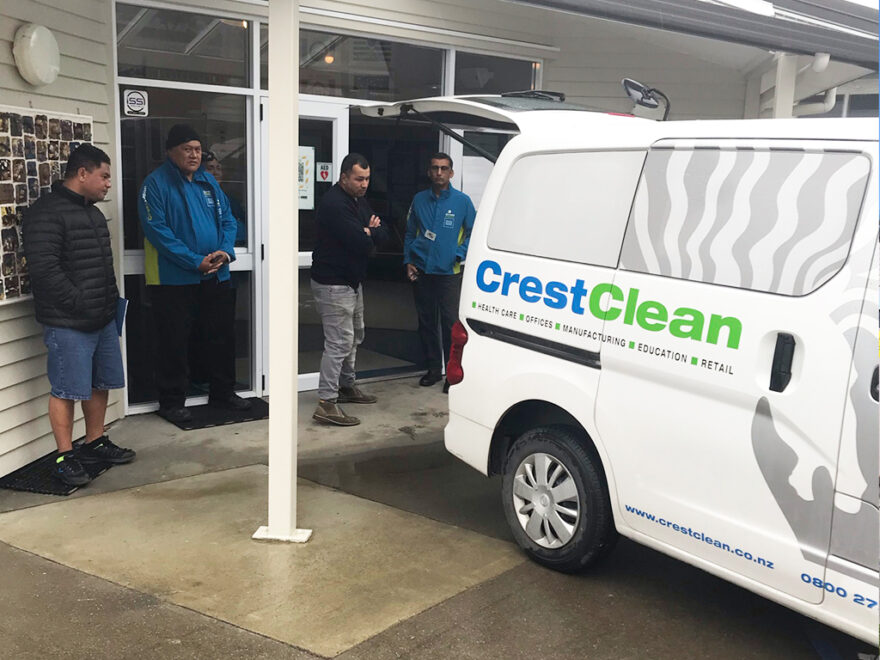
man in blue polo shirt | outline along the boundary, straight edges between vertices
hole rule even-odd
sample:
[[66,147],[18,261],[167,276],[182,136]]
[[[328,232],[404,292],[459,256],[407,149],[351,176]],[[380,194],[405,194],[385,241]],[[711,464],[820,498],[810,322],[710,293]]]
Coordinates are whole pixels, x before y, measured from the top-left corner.
[[[454,174],[452,158],[447,154],[439,152],[431,156],[427,173],[432,187],[415,195],[408,214],[404,247],[404,262],[409,280],[413,282],[415,304],[418,312],[419,334],[428,364],[428,370],[419,381],[420,386],[431,386],[440,380],[443,361],[448,358],[451,344],[451,329],[458,317],[458,308],[461,283],[461,267],[465,259],[476,212],[471,200],[468,196],[452,187],[450,181]],[[448,391],[448,384],[444,384],[444,392]]]
[[191,126],[179,124],[171,127],[166,140],[167,160],[146,178],[140,192],[138,208],[144,234],[145,274],[156,330],[156,378],[161,416],[175,423],[188,422],[192,417],[185,405],[188,382],[188,350],[190,334],[196,324],[205,343],[206,369],[210,384],[209,405],[236,410],[250,409],[250,402],[235,395],[235,346],[234,331],[235,291],[230,284],[229,263],[235,258],[234,245],[237,227],[228,199],[213,176],[204,171],[200,138]]

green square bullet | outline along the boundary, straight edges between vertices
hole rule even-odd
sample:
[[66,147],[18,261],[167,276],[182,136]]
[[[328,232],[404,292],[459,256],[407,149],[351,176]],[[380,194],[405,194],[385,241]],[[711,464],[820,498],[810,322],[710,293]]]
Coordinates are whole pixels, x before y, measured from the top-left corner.
[[697,365],[698,363],[698,358],[696,357],[692,357],[691,360],[691,364],[693,365]]
[[634,341],[630,341],[629,343],[629,347],[630,349],[634,349],[635,348],[635,344]]
[[555,324],[555,329],[558,330],[560,329],[560,324],[558,323]]
[[476,301],[472,302],[472,307],[475,308],[476,306],[476,302],[474,302]]
[[519,320],[523,320],[524,319],[524,315],[522,314],[519,315]]

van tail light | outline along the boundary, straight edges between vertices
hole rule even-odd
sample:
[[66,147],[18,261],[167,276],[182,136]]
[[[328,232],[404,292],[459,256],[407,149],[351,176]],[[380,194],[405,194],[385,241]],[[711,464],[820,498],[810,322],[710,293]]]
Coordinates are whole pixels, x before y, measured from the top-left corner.
[[454,385],[462,382],[464,375],[462,365],[463,350],[468,338],[468,334],[466,328],[460,321],[456,321],[451,330],[451,346],[449,358],[446,369],[446,378],[450,385]]

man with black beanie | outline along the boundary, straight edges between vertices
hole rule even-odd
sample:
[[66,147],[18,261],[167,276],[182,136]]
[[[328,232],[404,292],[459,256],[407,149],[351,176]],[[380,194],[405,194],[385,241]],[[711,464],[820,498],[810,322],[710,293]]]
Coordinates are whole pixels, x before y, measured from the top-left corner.
[[161,416],[175,423],[190,421],[191,413],[184,407],[188,385],[188,349],[191,330],[195,324],[205,341],[210,405],[235,410],[248,410],[251,404],[234,393],[235,377],[234,326],[235,292],[230,283],[229,263],[235,259],[234,245],[237,227],[228,199],[214,178],[206,173],[202,165],[202,148],[199,136],[190,125],[178,124],[170,129],[166,141],[167,161],[145,178],[139,195],[138,210],[144,233],[145,275],[154,316],[157,349],[156,376]]

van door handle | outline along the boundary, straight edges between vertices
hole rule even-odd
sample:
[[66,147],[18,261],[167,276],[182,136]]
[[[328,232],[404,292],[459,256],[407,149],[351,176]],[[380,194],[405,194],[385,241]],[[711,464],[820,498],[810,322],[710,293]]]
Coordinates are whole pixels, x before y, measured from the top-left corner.
[[870,393],[872,398],[875,402],[880,400],[880,392],[878,392],[878,381],[880,381],[880,374],[877,372],[880,371],[880,367],[875,366],[872,377],[871,382],[870,389]]
[[793,336],[787,333],[778,333],[771,371],[769,390],[777,392],[784,392],[791,379],[791,370],[796,342]]

